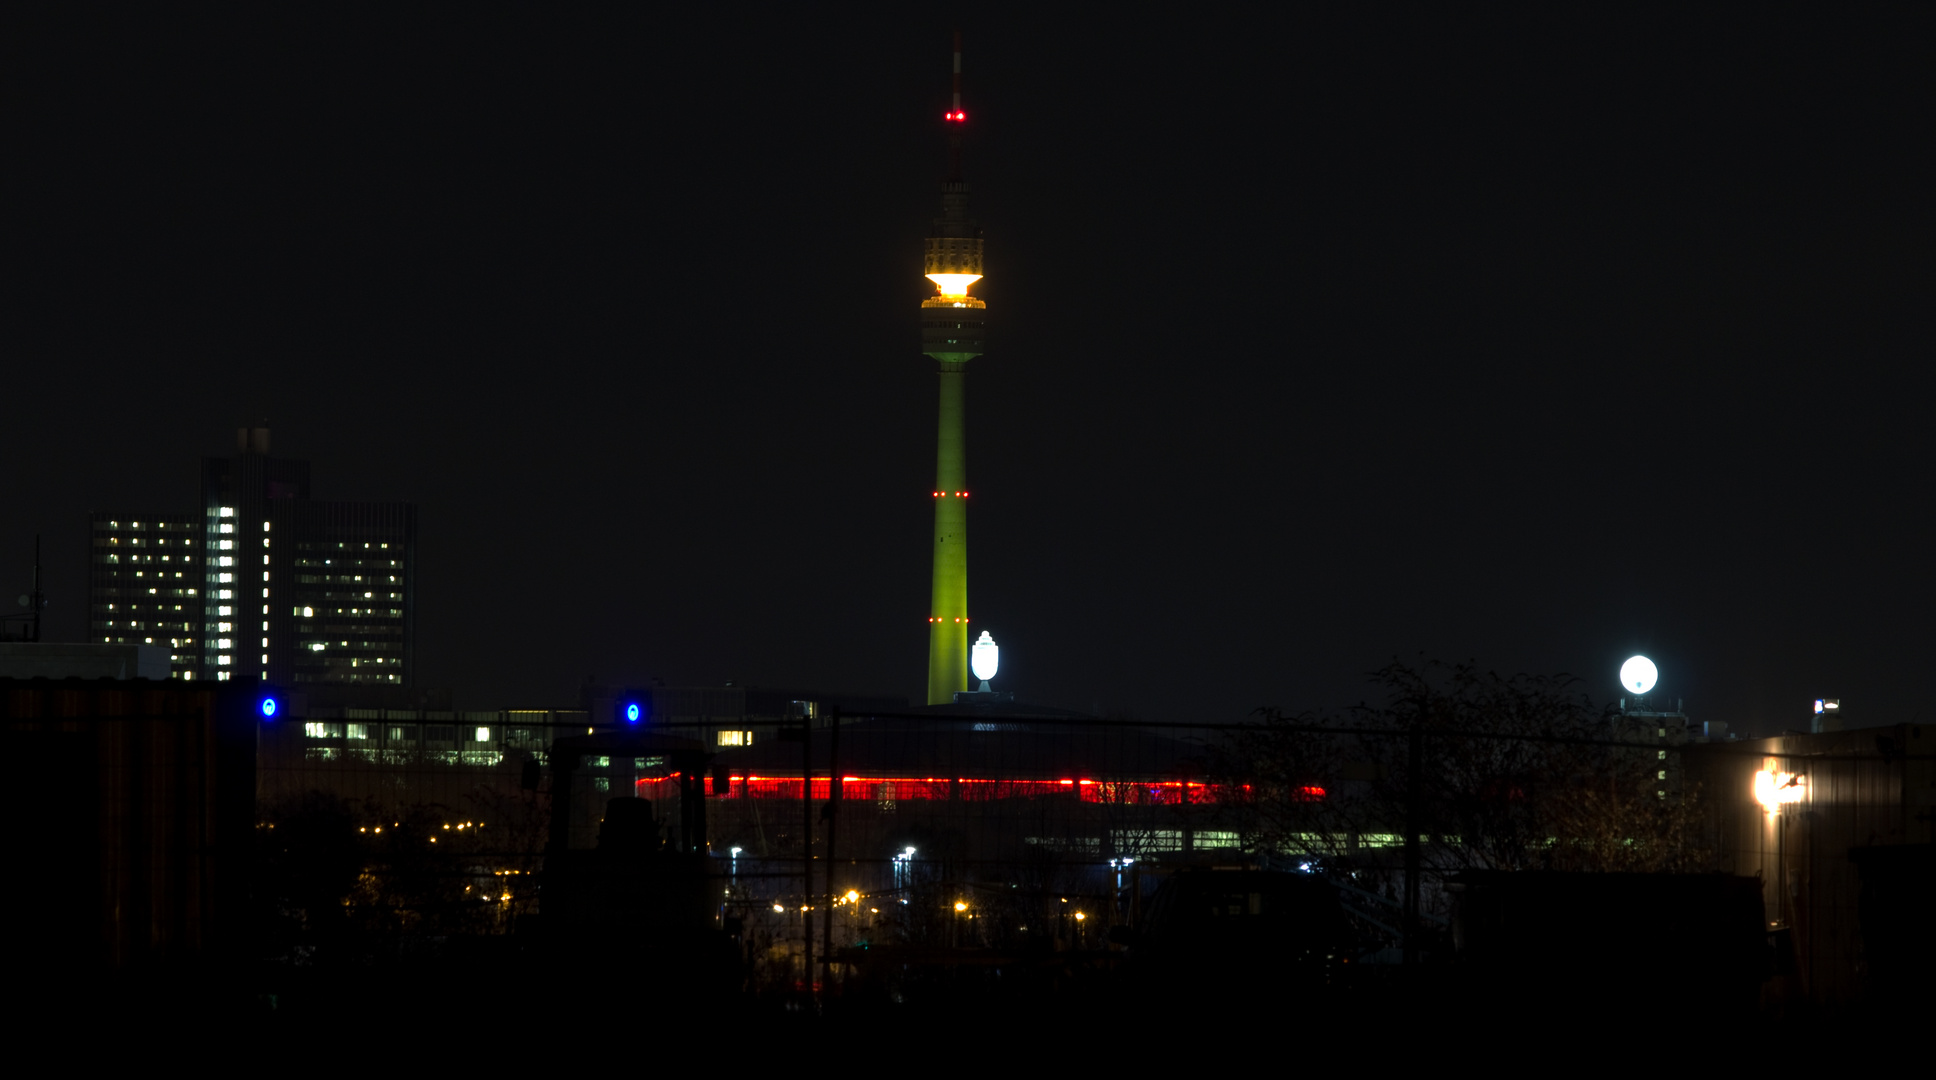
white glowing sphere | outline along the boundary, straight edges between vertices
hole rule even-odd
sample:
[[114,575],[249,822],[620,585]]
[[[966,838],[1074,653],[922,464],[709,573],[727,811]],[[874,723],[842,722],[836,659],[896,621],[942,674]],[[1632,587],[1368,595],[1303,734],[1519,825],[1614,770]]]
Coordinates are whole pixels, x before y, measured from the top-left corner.
[[1644,656],[1636,655],[1625,661],[1620,670],[1620,681],[1628,691],[1637,695],[1645,695],[1656,685],[1658,678],[1658,670],[1654,662]]
[[984,631],[971,647],[971,667],[976,678],[985,681],[992,680],[997,672],[999,661],[999,648],[988,631]]

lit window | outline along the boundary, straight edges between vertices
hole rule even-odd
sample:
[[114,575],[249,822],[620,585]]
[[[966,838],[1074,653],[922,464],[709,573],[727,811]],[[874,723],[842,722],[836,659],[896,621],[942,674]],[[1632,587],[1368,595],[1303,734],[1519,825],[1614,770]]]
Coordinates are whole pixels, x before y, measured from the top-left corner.
[[752,731],[718,731],[717,736],[717,745],[724,746],[744,746],[752,744]]
[[476,727],[474,734],[474,741],[479,742],[487,742],[491,740],[490,728],[486,727]]

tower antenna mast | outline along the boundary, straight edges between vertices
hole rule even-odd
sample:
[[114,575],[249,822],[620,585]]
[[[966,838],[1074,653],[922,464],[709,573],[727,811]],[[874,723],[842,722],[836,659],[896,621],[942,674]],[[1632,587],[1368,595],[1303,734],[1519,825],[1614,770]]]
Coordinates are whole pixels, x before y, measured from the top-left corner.
[[983,276],[983,233],[968,212],[968,185],[962,177],[961,148],[967,115],[961,101],[961,33],[955,31],[951,106],[944,115],[950,152],[949,176],[941,183],[942,208],[925,243],[924,272],[938,292],[923,301],[921,309],[922,352],[936,362],[939,382],[935,519],[927,697],[928,704],[952,704],[955,694],[968,689],[969,619],[967,609],[966,503],[969,493],[965,473],[964,387],[966,363],[984,351],[986,303],[969,295],[970,287]]
[[962,32],[957,28],[953,32],[952,105],[948,118],[953,125],[950,130],[950,165],[949,180],[956,181],[962,180],[962,130],[960,125],[965,124],[965,112],[962,105],[961,83],[962,75]]

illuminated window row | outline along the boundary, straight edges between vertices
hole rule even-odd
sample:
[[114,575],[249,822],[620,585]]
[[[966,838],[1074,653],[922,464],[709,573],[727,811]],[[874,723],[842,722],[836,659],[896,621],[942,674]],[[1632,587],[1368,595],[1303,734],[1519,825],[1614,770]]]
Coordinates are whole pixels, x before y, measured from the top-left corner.
[[97,521],[93,524],[93,529],[100,530],[125,528],[136,529],[143,529],[151,527],[159,530],[182,529],[187,529],[195,527],[187,523],[173,522],[162,522],[146,523],[139,521],[132,521],[124,525],[122,522],[110,520],[105,522]]

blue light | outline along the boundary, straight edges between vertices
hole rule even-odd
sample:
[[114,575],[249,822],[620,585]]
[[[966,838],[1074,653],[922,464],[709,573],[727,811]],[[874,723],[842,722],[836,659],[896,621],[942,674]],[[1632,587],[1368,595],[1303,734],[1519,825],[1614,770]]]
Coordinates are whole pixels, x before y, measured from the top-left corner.
[[278,709],[278,701],[273,697],[264,697],[260,703],[260,711],[262,716],[266,719],[273,719]]
[[641,712],[640,707],[637,703],[628,703],[625,714],[628,722],[635,723],[639,722]]

